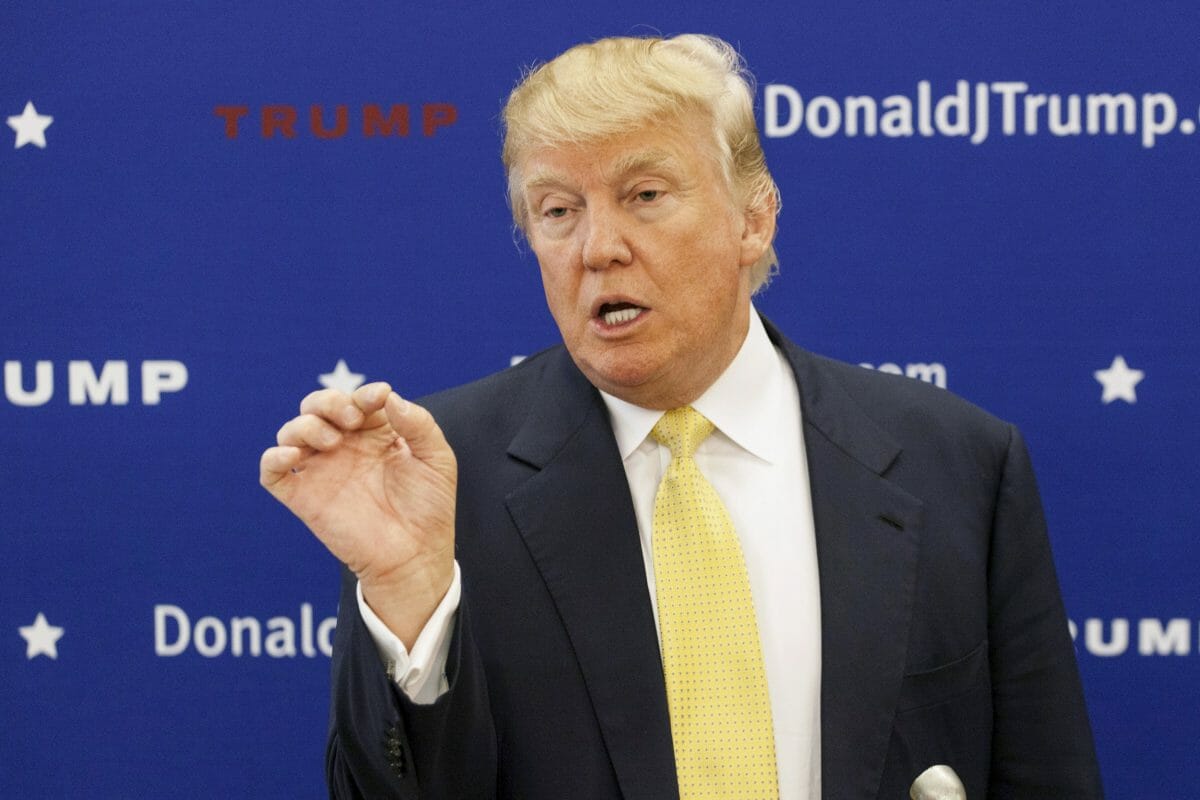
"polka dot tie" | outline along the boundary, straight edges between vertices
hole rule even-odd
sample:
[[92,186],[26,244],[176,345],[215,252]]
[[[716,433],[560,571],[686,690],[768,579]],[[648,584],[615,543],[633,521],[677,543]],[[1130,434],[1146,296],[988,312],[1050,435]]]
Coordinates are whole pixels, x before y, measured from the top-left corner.
[[654,427],[651,435],[673,455],[657,492],[653,513],[653,554],[663,662],[681,800],[696,798],[737,798],[767,800],[778,797],[772,717],[753,601],[740,545],[727,511],[713,487],[700,473],[693,456],[700,443],[715,429],[712,423],[689,406],[668,411]]

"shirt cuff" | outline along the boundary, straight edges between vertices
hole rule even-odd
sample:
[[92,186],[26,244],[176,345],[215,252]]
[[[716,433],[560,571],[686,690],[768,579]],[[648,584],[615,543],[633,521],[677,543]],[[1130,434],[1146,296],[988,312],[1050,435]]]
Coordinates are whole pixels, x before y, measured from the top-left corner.
[[404,645],[378,617],[365,601],[360,583],[355,587],[359,612],[373,640],[390,677],[412,702],[419,704],[431,704],[449,690],[445,672],[454,617],[458,609],[461,595],[461,581],[459,565],[456,560],[452,582],[445,595],[420,633],[410,653]]

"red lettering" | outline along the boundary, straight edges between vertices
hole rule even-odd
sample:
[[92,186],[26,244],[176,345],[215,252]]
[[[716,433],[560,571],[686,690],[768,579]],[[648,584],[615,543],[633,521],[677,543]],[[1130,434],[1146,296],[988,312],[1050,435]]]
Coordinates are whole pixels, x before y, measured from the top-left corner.
[[423,134],[427,137],[432,136],[438,127],[449,126],[457,120],[457,110],[454,105],[442,103],[431,103],[422,105],[423,127]]
[[289,138],[295,138],[295,125],[297,114],[294,107],[286,105],[269,105],[262,108],[262,134],[264,138],[272,138],[277,131]]
[[[386,105],[379,104],[363,104],[362,132],[364,137],[409,137],[412,127],[412,107],[406,103]],[[278,135],[290,139],[297,137],[298,112],[296,106],[278,104],[261,106],[261,132],[264,139],[274,138]],[[333,105],[334,117],[331,126],[326,119],[326,107],[315,104],[308,107],[311,134],[318,139],[343,139],[350,128],[350,114],[348,104]],[[424,137],[433,137],[441,128],[454,125],[459,117],[456,105],[448,103],[426,103],[421,105],[421,126]],[[225,138],[234,139],[239,137],[241,119],[251,113],[251,107],[240,105],[219,105],[214,107],[214,115],[224,120]]]
[[363,135],[369,137],[379,135],[408,137],[410,130],[409,106],[405,104],[392,105],[386,118],[380,106],[375,104],[368,104],[363,106]]
[[238,132],[238,120],[249,113],[249,108],[246,106],[217,106],[214,110],[214,114],[224,118],[225,122],[225,134],[227,138],[232,139],[237,138]]
[[318,138],[325,139],[341,138],[347,132],[349,122],[347,105],[339,105],[335,107],[335,127],[332,131],[324,128],[321,105],[313,105],[310,109],[310,121],[313,132]]

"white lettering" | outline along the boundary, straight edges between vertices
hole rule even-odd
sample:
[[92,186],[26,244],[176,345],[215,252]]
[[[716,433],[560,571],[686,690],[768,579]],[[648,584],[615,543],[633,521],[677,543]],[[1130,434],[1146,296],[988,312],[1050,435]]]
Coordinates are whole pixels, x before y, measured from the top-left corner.
[[275,658],[292,657],[296,656],[295,637],[295,626],[291,619],[284,617],[273,617],[266,622],[269,632],[266,641],[266,648],[268,655]]
[[1111,620],[1112,634],[1108,641],[1104,641],[1104,622],[1099,619],[1092,618],[1085,621],[1085,648],[1093,655],[1104,657],[1120,656],[1128,649],[1129,637],[1129,620],[1122,617]]
[[892,375],[905,376],[930,383],[944,389],[947,385],[947,368],[939,362],[926,363],[922,362],[909,363],[902,367],[898,364],[890,362],[881,363],[876,366],[866,362],[861,362],[859,366]]
[[[227,634],[224,624],[218,619],[211,616],[206,616],[198,619],[193,632],[193,641],[195,648],[200,655],[210,658],[218,656],[224,651],[227,643]],[[212,631],[211,642],[208,635],[208,631]]]
[[[1193,652],[1192,619],[1179,617],[1166,620],[1155,618],[1142,618],[1137,620],[1137,653],[1141,656],[1188,656]],[[1102,657],[1114,657],[1129,654],[1130,620],[1125,618],[1115,618],[1108,621],[1111,625],[1111,636],[1105,640],[1105,619],[1090,618],[1083,621],[1086,649],[1090,654]],[[1068,620],[1069,630],[1073,641],[1077,639],[1078,629],[1075,622]],[[1200,637],[1200,628],[1196,633]]]
[[975,86],[976,129],[970,140],[971,144],[977,145],[986,140],[989,132],[989,107],[990,99],[988,83],[980,82]]
[[1047,95],[1043,94],[1030,94],[1025,96],[1024,101],[1024,132],[1028,135],[1036,135],[1038,131],[1038,110],[1047,104]]
[[144,405],[158,405],[162,392],[178,392],[186,386],[188,378],[188,372],[186,367],[181,361],[167,360],[150,360],[142,362],[142,397]]
[[882,105],[885,111],[880,121],[881,130],[884,136],[891,137],[910,137],[914,134],[912,101],[907,97],[902,95],[891,95],[884,99]]
[[323,654],[327,656],[332,656],[332,645],[333,635],[336,629],[337,621],[335,617],[329,617],[322,621],[318,627],[317,634],[318,647]]
[[313,643],[313,610],[311,605],[304,602],[301,606],[301,651],[303,655],[310,658],[316,655]]
[[1067,97],[1067,118],[1065,122],[1062,117],[1062,97],[1055,94],[1050,96],[1048,103],[1048,113],[1047,120],[1050,133],[1056,136],[1067,136],[1078,135],[1082,134],[1081,117],[1081,97],[1075,93]]
[[856,136],[859,131],[859,115],[861,112],[864,134],[869,137],[875,136],[877,132],[877,106],[874,98],[867,96],[852,96],[845,99],[845,130],[848,137]]
[[1102,111],[1104,116],[1104,132],[1111,135],[1118,133],[1118,114],[1120,114],[1124,134],[1133,134],[1136,130],[1136,104],[1134,98],[1128,93],[1113,94],[1102,93],[1087,95],[1086,101],[1087,113],[1087,130],[1090,135],[1100,132],[1100,119]]
[[[790,136],[797,132],[803,120],[803,105],[800,94],[792,87],[784,84],[767,84],[764,90],[764,129],[766,137],[773,138]],[[781,99],[786,101],[788,112],[787,121],[781,125],[779,121],[779,103]]]
[[128,375],[128,362],[113,360],[106,361],[98,377],[90,361],[73,360],[68,363],[68,386],[69,402],[73,405],[83,405],[87,403],[94,405],[103,405],[111,401],[113,405],[127,405],[129,396]]
[[1138,650],[1141,655],[1186,655],[1190,653],[1191,640],[1190,642],[1191,625],[1189,619],[1179,618],[1169,620],[1165,628],[1160,620],[1151,618],[1139,620]]
[[[331,657],[337,620],[333,615],[317,622],[311,603],[301,603],[298,620],[285,616],[272,617],[264,622],[253,616],[233,616],[226,622],[216,616],[202,616],[193,624],[188,614],[178,606],[162,603],[154,607],[155,655],[169,657],[183,655],[191,645],[197,654],[205,658],[215,658],[223,655],[259,657],[265,653],[270,658],[293,658],[300,654],[311,659],[320,654]],[[299,629],[300,646],[297,650],[297,629]]]
[[1002,97],[1002,130],[1005,135],[1014,135],[1016,131],[1016,96],[1029,90],[1028,84],[1021,82],[992,82],[991,87],[992,91]]
[[231,653],[235,656],[241,656],[246,650],[243,643],[243,635],[249,635],[248,646],[249,654],[256,657],[260,655],[262,650],[261,635],[261,624],[255,617],[235,617],[230,620]]
[[1005,136],[1015,136],[1019,130],[1029,137],[1046,131],[1055,136],[1136,134],[1141,125],[1140,139],[1144,148],[1153,148],[1159,138],[1178,129],[1187,135],[1198,131],[1194,118],[1181,119],[1177,100],[1167,92],[1145,92],[1138,97],[1128,92],[1080,94],[1030,93],[1030,84],[1023,81],[972,82],[958,78],[952,92],[934,98],[931,80],[917,80],[914,95],[892,94],[879,101],[872,95],[857,94],[836,98],[818,94],[805,102],[799,90],[787,84],[766,84],[764,91],[764,133],[769,138],[791,136],[805,126],[814,138],[829,138],[840,133],[848,137],[883,135],[890,138],[911,137],[915,132],[924,137],[966,137],[975,146],[989,139],[993,96],[999,99],[999,128]]
[[[105,360],[98,374],[92,362],[87,360],[70,360],[67,364],[67,394],[69,403],[74,406],[103,405],[125,406],[129,404],[129,362],[122,360]],[[53,397],[55,392],[54,365],[51,361],[36,361],[33,389],[26,389],[22,361],[10,360],[4,362],[4,386],[6,399],[13,405],[27,407],[46,405]],[[163,393],[180,391],[188,384],[188,373],[186,365],[177,360],[150,360],[141,363],[142,389],[142,401],[146,406],[159,404]]]
[[[156,656],[177,656],[185,651],[189,643],[191,631],[189,617],[180,607],[173,605],[156,605],[154,609],[155,650]],[[167,631],[167,618],[174,619],[178,632],[174,642],[168,642]]]
[[[805,114],[805,122],[811,135],[818,138],[828,138],[836,134],[841,127],[841,108],[833,98],[825,96],[816,96],[809,101]],[[824,114],[825,119],[822,123],[822,114]]]
[[6,361],[4,381],[6,397],[12,404],[25,407],[40,406],[48,402],[53,394],[53,366],[51,361],[36,361],[34,390],[28,391],[24,390],[21,361]]
[[906,365],[904,374],[908,377],[917,379],[927,383],[931,383],[941,388],[946,388],[946,369],[944,365],[938,362],[928,363],[919,363],[910,363]]
[[944,136],[966,136],[970,131],[970,88],[967,80],[957,80],[955,93],[946,95],[939,99],[934,109],[936,129]]
[[1177,108],[1173,98],[1169,95],[1164,93],[1147,93],[1142,95],[1142,123],[1143,127],[1142,144],[1146,149],[1154,146],[1156,137],[1170,132],[1174,129],[1177,119]]
[[918,83],[917,92],[917,119],[918,130],[921,135],[928,137],[934,134],[930,119],[931,113],[931,85],[929,81],[923,80]]

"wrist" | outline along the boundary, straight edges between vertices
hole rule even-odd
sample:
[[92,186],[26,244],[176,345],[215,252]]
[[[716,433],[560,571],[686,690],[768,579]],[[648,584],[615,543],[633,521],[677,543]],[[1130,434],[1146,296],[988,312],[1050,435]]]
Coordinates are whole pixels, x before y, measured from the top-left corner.
[[379,619],[410,651],[421,632],[449,590],[454,576],[454,562],[452,558],[445,564],[430,564],[420,568],[396,571],[380,577],[360,576],[360,585],[364,600]]

